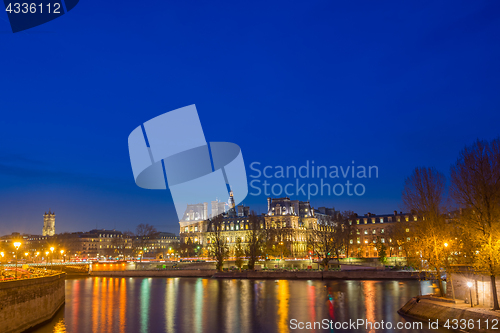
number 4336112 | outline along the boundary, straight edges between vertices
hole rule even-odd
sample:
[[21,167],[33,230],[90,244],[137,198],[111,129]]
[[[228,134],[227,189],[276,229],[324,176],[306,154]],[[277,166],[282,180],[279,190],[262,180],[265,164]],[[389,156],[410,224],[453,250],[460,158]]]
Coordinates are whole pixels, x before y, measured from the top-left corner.
[[21,13],[25,14],[28,13],[39,13],[60,14],[61,4],[59,3],[38,4],[34,3],[9,3],[6,8],[7,12],[16,14]]

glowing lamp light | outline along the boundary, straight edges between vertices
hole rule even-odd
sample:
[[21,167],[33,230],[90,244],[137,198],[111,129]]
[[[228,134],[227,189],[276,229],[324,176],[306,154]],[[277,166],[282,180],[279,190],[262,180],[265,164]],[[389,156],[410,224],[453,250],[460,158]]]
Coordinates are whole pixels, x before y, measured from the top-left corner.
[[64,250],[60,250],[60,253],[63,254],[64,252]]
[[467,282],[467,285],[470,289],[473,285],[473,283],[471,282]]
[[16,250],[21,246],[21,242],[15,242],[14,245],[16,249]]
[[1,257],[3,258],[5,254],[3,253],[5,252],[0,252]]
[[50,251],[54,252],[52,251],[54,251],[54,247],[50,247]]
[[444,243],[444,246],[447,247],[448,247],[448,243]]

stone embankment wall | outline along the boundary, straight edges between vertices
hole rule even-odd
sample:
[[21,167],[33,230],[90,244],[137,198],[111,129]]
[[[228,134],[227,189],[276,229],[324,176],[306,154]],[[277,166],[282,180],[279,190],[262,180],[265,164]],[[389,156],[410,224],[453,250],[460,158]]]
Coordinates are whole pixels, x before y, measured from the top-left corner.
[[51,319],[65,302],[65,274],[61,273],[53,276],[21,280],[14,281],[0,282],[0,332],[5,333],[13,333],[22,332],[28,329]]
[[91,276],[116,277],[203,277],[208,278],[212,277],[216,278],[259,279],[363,279],[378,280],[389,279],[393,280],[410,279],[418,279],[419,275],[416,273],[396,271],[368,270],[332,271],[250,271],[218,272],[215,270],[196,270],[181,269],[177,270],[161,270],[129,271],[92,271]]

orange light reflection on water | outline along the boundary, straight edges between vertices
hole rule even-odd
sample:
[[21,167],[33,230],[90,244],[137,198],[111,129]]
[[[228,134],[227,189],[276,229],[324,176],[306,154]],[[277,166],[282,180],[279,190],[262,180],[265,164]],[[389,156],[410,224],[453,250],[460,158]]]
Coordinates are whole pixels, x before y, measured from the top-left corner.
[[120,281],[120,295],[119,308],[120,306],[119,312],[120,310],[119,315],[120,321],[119,323],[120,333],[125,333],[126,321],[126,316],[125,318],[126,310],[126,306],[127,302],[126,301],[127,297],[126,290],[126,282],[125,278],[121,278]]
[[94,282],[92,300],[92,316],[91,320],[92,324],[92,332],[98,332],[99,324],[98,320],[99,316],[100,302],[99,303],[100,297],[100,286],[104,283],[99,283],[100,278],[94,278]]
[[280,333],[285,333],[289,331],[288,322],[289,298],[290,297],[289,292],[289,282],[286,280],[278,280],[278,310],[277,323],[278,329]]
[[[363,281],[364,296],[365,300],[366,314],[366,321],[368,322],[375,323],[376,319],[375,318],[375,281]],[[370,333],[374,333],[376,330],[372,328],[367,332]]]

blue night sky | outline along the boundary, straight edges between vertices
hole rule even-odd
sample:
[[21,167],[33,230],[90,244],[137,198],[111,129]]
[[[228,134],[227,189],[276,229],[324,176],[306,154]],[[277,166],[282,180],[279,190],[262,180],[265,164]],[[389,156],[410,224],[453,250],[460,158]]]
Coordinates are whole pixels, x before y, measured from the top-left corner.
[[[56,211],[56,231],[83,231],[95,228],[134,230],[138,223],[149,223],[164,231],[179,232],[170,192],[141,189],[134,184],[126,138],[135,127],[159,114],[195,103],[208,141],[227,141],[240,145],[249,176],[256,174],[249,167],[252,161],[271,166],[304,165],[308,160],[324,166],[378,165],[379,178],[350,180],[367,186],[364,196],[312,196],[311,205],[381,214],[401,210],[400,199],[404,179],[417,166],[433,166],[447,175],[460,150],[477,138],[491,139],[500,135],[500,2],[494,1],[401,2],[264,1],[250,2],[177,1],[117,2],[82,0],[73,10],[52,22],[13,35],[5,12],[0,13],[0,28],[2,68],[0,74],[1,113],[0,150],[0,235],[14,231],[41,234],[44,211]],[[266,195],[248,196],[244,203],[263,213]],[[329,179],[329,183],[345,183],[344,179]]]

